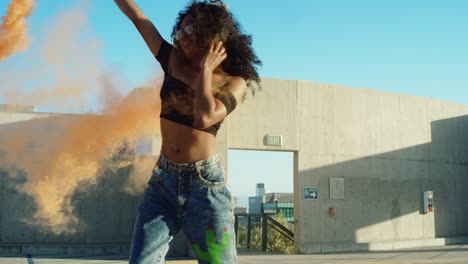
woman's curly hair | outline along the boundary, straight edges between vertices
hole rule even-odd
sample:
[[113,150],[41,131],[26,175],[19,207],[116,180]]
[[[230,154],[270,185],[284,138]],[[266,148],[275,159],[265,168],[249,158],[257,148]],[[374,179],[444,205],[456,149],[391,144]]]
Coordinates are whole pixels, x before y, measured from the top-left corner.
[[241,77],[247,82],[247,86],[251,89],[253,94],[260,86],[260,78],[257,71],[257,67],[262,65],[262,63],[255,54],[252,47],[252,39],[251,35],[243,34],[239,23],[221,2],[213,3],[209,1],[198,2],[194,1],[183,10],[179,12],[176,22],[173,28],[171,36],[175,46],[180,46],[175,37],[175,35],[185,17],[189,15],[195,20],[194,33],[200,38],[196,39],[203,50],[207,50],[213,41],[222,41],[226,49],[227,57],[221,65],[228,74]]

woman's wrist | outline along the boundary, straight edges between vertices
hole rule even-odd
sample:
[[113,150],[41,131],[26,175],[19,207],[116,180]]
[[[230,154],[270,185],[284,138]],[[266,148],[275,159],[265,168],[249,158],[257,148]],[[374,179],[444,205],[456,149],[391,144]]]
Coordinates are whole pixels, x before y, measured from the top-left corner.
[[206,66],[202,66],[201,69],[201,74],[211,74],[213,73],[213,69],[209,68],[211,67]]

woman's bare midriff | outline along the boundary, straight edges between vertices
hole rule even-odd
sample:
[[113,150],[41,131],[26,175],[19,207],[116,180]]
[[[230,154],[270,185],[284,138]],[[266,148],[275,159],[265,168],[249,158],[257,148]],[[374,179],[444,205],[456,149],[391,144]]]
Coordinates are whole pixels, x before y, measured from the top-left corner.
[[188,163],[206,159],[213,156],[217,153],[216,139],[214,135],[206,132],[188,127],[165,119],[160,119],[161,126],[162,142],[161,153],[173,162],[182,163]]

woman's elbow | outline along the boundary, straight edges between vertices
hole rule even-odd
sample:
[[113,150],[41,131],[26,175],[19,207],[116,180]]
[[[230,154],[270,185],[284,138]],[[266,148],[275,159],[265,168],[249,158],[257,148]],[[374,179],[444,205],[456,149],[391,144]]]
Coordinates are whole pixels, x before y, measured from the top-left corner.
[[220,121],[215,116],[205,115],[195,115],[193,124],[195,128],[200,129],[205,129],[210,127]]
[[205,129],[211,126],[211,123],[209,118],[205,116],[196,116],[195,115],[193,124],[194,128],[201,129]]

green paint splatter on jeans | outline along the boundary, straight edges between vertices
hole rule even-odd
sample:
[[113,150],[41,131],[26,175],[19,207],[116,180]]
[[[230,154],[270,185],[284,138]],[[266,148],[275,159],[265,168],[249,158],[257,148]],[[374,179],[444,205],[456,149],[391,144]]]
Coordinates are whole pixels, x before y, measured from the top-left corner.
[[195,243],[192,243],[192,246],[195,253],[199,260],[207,261],[212,264],[222,264],[222,255],[228,246],[229,236],[227,232],[227,228],[224,228],[223,237],[221,244],[216,241],[216,237],[214,233],[213,227],[208,227],[206,233],[206,237],[207,251],[202,251],[199,245]]

